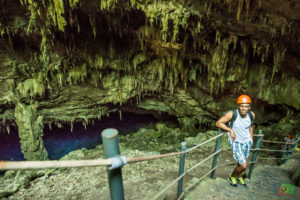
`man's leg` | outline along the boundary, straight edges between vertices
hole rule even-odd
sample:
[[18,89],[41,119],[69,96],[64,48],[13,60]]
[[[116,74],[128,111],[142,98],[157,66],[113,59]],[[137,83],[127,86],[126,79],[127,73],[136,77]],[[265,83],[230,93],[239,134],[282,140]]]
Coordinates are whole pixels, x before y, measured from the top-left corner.
[[233,171],[231,176],[238,178],[241,177],[242,173],[246,170],[247,166],[247,165],[246,161],[245,163],[241,164],[238,163],[238,166],[236,167],[235,168]]
[[[237,187],[237,181],[243,185],[246,186],[246,185],[242,177],[241,178],[242,173],[246,170],[247,166],[247,161],[246,163],[247,155],[245,154],[245,150],[247,151],[248,149],[245,143],[233,142],[231,147],[232,147],[233,156],[236,161],[238,162],[237,165],[233,171],[229,178],[230,182],[231,185]],[[241,163],[243,164],[238,164]]]
[[242,177],[241,178],[242,173],[246,170],[247,164],[245,161],[243,164],[239,164],[238,162],[238,164],[235,168],[232,173],[229,177],[230,184],[235,187],[237,187],[237,181],[243,185],[246,186],[246,185]]

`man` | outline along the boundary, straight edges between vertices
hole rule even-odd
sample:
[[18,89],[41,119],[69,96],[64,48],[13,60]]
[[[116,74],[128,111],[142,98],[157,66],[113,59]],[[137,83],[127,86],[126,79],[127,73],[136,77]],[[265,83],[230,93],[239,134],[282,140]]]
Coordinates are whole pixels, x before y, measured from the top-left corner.
[[[246,185],[243,179],[242,174],[247,168],[247,164],[246,160],[249,156],[251,147],[253,143],[253,129],[252,122],[255,117],[254,112],[250,111],[251,101],[250,97],[246,95],[242,95],[237,98],[238,110],[229,111],[216,122],[216,126],[228,132],[228,141],[231,147],[233,153],[233,157],[238,163],[232,173],[228,178],[232,186],[237,187],[237,182],[245,186]],[[230,126],[229,128],[226,124],[231,122]]]

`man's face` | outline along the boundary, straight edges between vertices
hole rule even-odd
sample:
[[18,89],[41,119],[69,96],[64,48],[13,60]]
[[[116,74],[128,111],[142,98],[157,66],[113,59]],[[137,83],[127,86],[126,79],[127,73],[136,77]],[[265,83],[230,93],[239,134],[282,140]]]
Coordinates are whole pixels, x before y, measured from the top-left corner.
[[245,116],[250,109],[250,104],[239,104],[238,107],[239,113],[243,116]]

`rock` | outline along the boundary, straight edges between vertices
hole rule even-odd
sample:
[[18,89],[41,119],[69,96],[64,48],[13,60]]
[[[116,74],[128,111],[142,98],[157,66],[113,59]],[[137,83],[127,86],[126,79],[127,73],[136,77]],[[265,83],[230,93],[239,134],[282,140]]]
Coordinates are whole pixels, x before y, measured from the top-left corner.
[[300,166],[297,166],[296,170],[292,173],[291,179],[294,183],[295,185],[300,187]]

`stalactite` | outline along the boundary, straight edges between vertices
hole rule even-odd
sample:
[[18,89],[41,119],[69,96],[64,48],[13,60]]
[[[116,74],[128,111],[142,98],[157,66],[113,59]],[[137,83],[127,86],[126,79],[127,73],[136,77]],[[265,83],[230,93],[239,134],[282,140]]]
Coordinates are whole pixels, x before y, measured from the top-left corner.
[[74,9],[76,6],[77,8],[77,6],[79,2],[79,0],[69,0],[69,4],[72,9]]
[[52,126],[51,123],[48,123],[49,130],[51,131],[52,130]]
[[87,124],[84,120],[82,123],[84,127],[85,130],[87,130]]
[[6,130],[9,135],[10,133],[10,129],[9,125],[6,125]]
[[286,51],[286,48],[280,45],[275,45],[274,51],[273,62],[273,68],[272,72],[271,83],[273,82],[273,79],[276,72],[278,72],[279,69],[284,59]]
[[120,121],[122,121],[122,111],[120,109],[119,112]]
[[[30,12],[30,18],[27,28],[27,34],[29,34],[31,32],[32,28],[32,26],[36,24],[37,22],[36,23],[37,19],[37,13],[38,7],[36,2],[31,3],[29,6],[28,4],[28,9]],[[22,5],[25,3],[21,2]]]
[[244,55],[247,55],[249,50],[249,42],[245,40],[241,40],[240,43],[241,49]]
[[45,86],[41,83],[34,79],[28,79],[23,82],[18,84],[17,89],[18,92],[21,98],[26,97],[33,98],[31,97],[36,97],[38,96],[43,97],[43,96],[45,92]]
[[165,42],[167,41],[168,25],[168,18],[169,20],[168,16],[170,15],[166,14],[161,20],[162,24],[161,37],[161,39]]
[[274,26],[269,29],[269,33],[273,39],[274,38],[275,38],[277,34],[277,30],[275,26]]
[[117,4],[118,0],[100,0],[100,9],[105,9],[110,10],[114,9],[116,4]]
[[263,7],[262,0],[258,0],[259,8],[262,8]]
[[216,31],[215,42],[216,44],[220,44],[221,42],[221,35],[219,31],[219,30]]
[[179,33],[179,19],[177,18],[176,17],[173,21],[173,33],[172,42],[176,42],[176,38],[178,33]]
[[83,64],[79,67],[75,67],[70,69],[68,73],[67,82],[70,84],[76,84],[81,82],[85,82],[85,81],[87,77],[87,66],[85,63]]
[[51,13],[53,21],[58,27],[58,28],[60,31],[64,31],[64,27],[65,27],[67,22],[65,20],[63,16],[64,12],[65,12],[64,8],[64,4],[63,0],[53,0],[53,2],[49,4],[48,9],[48,13]]
[[89,20],[91,25],[94,38],[96,38],[97,34],[96,24],[95,20],[96,22],[95,18],[94,14],[95,15],[92,11],[92,13],[93,14],[89,15]]
[[237,13],[237,20],[239,21],[240,20],[240,16],[242,12],[243,8],[244,0],[239,0],[238,4]]
[[250,4],[251,0],[246,0],[246,8],[247,16],[249,16]]
[[235,51],[236,47],[238,41],[238,37],[234,35],[229,37],[231,38],[232,41],[233,39],[234,49]]

